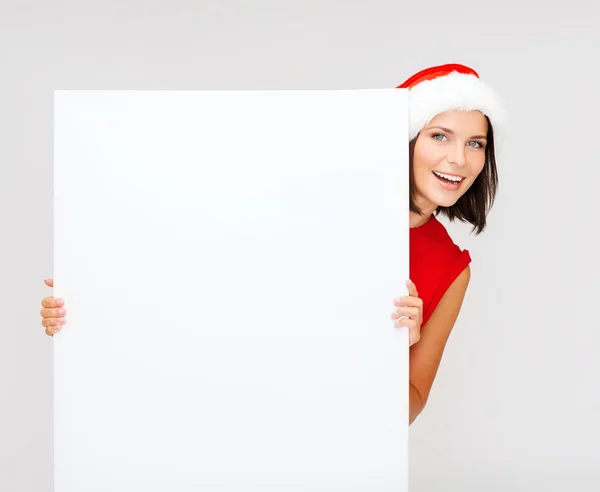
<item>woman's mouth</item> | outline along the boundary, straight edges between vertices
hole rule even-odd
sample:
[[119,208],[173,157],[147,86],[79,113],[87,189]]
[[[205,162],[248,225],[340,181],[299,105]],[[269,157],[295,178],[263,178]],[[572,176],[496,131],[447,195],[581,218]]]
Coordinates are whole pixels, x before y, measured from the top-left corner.
[[464,178],[460,176],[452,175],[433,171],[433,173],[444,188],[450,190],[455,191],[459,189],[460,185]]

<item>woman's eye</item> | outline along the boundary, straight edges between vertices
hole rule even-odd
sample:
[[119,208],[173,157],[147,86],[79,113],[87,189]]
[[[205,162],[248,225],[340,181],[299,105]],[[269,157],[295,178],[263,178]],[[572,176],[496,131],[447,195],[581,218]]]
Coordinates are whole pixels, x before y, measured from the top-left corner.
[[433,138],[440,141],[444,138],[445,138],[445,135],[439,134],[433,134],[432,137]]
[[471,146],[475,146],[477,148],[482,148],[483,146],[484,145],[480,142],[475,141],[472,141],[468,143],[471,144],[476,144]]

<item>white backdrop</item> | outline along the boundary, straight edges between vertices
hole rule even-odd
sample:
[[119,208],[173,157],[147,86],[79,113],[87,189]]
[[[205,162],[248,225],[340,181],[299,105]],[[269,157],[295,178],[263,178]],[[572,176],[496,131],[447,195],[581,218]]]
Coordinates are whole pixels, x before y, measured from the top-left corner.
[[[104,491],[210,491],[408,490],[408,350],[406,330],[392,327],[393,298],[405,294],[408,271],[408,166],[407,113],[407,92],[390,89],[367,91],[57,91],[55,98],[55,295],[69,298],[70,328],[55,336],[55,492]],[[98,313],[98,306],[110,306],[110,311]]]

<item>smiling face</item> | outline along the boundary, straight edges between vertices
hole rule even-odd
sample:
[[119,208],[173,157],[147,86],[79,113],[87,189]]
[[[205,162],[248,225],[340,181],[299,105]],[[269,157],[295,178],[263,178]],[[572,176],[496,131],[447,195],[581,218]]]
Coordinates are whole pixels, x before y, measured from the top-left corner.
[[486,117],[479,111],[463,111],[455,110],[439,114],[421,131],[414,146],[413,169],[415,192],[415,204],[424,212],[433,212],[438,206],[451,207],[469,189],[477,177],[482,172],[485,163],[488,126]]

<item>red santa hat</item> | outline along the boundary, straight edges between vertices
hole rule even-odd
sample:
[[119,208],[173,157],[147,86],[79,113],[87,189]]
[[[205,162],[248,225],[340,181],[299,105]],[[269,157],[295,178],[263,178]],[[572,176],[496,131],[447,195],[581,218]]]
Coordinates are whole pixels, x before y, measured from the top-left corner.
[[409,78],[396,88],[409,89],[409,140],[415,138],[422,129],[437,115],[443,112],[453,110],[478,110],[488,117],[493,125],[495,141],[498,141],[498,134],[502,133],[503,126],[506,119],[504,105],[498,95],[484,82],[480,78],[477,72],[471,68],[460,64],[445,64],[424,69]]

